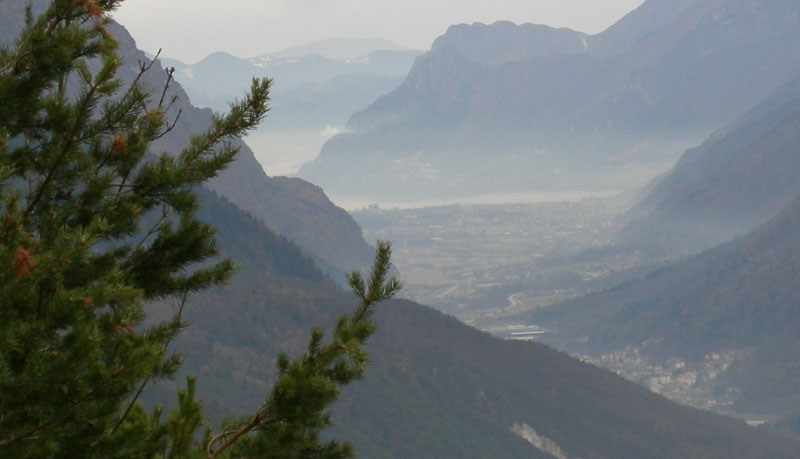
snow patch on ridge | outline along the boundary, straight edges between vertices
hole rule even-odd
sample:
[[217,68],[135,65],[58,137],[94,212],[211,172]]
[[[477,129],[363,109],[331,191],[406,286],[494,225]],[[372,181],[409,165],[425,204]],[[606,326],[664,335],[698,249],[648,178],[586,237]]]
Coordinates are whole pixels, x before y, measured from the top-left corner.
[[560,448],[554,441],[546,437],[539,435],[532,427],[525,423],[521,424],[515,424],[511,427],[511,431],[526,441],[539,450],[552,456],[558,459],[569,459],[567,455]]

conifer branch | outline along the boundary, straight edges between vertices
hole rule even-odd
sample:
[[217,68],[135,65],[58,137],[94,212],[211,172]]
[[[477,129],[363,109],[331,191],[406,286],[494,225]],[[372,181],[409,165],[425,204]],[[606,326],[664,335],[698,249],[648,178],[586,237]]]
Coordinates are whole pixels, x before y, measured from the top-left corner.
[[[140,84],[156,60],[139,64],[139,69],[125,89],[115,75],[121,64],[116,42],[105,29],[119,0],[57,0],[35,21],[29,7],[20,38],[0,63],[0,146],[3,150],[3,178],[26,184],[1,195],[3,220],[8,222],[0,252],[13,254],[19,248],[17,263],[6,260],[0,276],[11,281],[3,290],[4,300],[15,305],[14,314],[0,313],[4,328],[0,334],[0,366],[15,369],[1,378],[0,448],[22,457],[36,457],[57,450],[67,455],[80,451],[100,457],[115,456],[118,439],[136,443],[125,448],[171,448],[170,455],[205,454],[214,458],[255,442],[288,441],[278,435],[289,422],[305,443],[286,446],[297,451],[332,451],[349,456],[348,446],[319,446],[315,433],[332,422],[326,410],[338,394],[339,387],[362,376],[368,357],[360,347],[376,328],[369,318],[375,303],[391,297],[400,285],[395,279],[385,282],[389,266],[388,245],[379,244],[379,255],[367,283],[362,277],[356,289],[360,301],[352,314],[341,317],[327,343],[320,328],[312,330],[308,351],[296,359],[280,356],[278,382],[254,415],[190,451],[191,441],[202,419],[199,402],[194,399],[194,379],[187,379],[187,389],[178,392],[178,406],[163,423],[158,408],[151,417],[143,414],[139,398],[155,380],[172,375],[180,361],[166,351],[181,328],[188,294],[223,282],[234,269],[229,259],[208,263],[218,254],[213,229],[195,216],[199,201],[191,189],[219,173],[237,156],[235,139],[255,127],[267,115],[271,79],[255,79],[244,99],[231,104],[228,115],[214,114],[213,124],[179,152],[147,161],[150,144],[175,129],[183,111],[171,116],[178,99],[168,93],[175,69],[169,68],[155,108],[149,109],[151,95]],[[146,300],[180,295],[178,314],[139,333]],[[16,387],[26,387],[24,400],[13,396]],[[154,226],[142,224],[153,215]],[[34,436],[42,442],[19,441]],[[255,450],[269,451],[263,443]]]
[[51,423],[43,423],[28,431],[18,436],[6,441],[0,441],[0,448],[6,447],[14,443],[24,439],[38,432],[47,427]]
[[[152,374],[143,380],[136,392],[128,404],[122,415],[111,430],[108,436],[113,436],[119,428],[124,422],[126,418],[130,415],[131,411],[136,404],[139,398],[143,393],[146,386],[152,379]],[[181,299],[177,314],[175,319],[177,323],[181,323],[184,308],[187,300],[188,292],[184,291],[181,295]],[[164,342],[164,350],[166,350],[171,341],[171,339]]]
[[[296,391],[302,393],[303,389],[314,390],[303,387],[303,375],[323,375],[331,384],[342,385],[361,376],[367,357],[358,347],[364,343],[372,331],[357,335],[354,330],[365,324],[375,304],[393,297],[403,285],[394,276],[387,281],[386,276],[390,270],[391,244],[384,241],[378,241],[369,284],[369,295],[364,290],[364,286],[359,273],[355,271],[348,275],[348,280],[354,293],[360,297],[360,303],[350,318],[343,316],[338,323],[347,325],[335,327],[333,340],[323,348],[318,347],[323,333],[318,329],[312,330],[309,351],[291,362],[279,359],[279,378],[265,404],[243,427],[222,433],[212,438],[206,448],[207,458],[213,459],[247,435],[254,431],[264,432],[264,428],[280,419],[289,422],[309,422],[315,416],[319,416],[325,406],[310,408],[309,418],[301,420],[292,418],[294,413],[281,414],[282,407],[285,402],[282,387],[292,384],[301,385]],[[339,368],[344,374],[337,374],[335,361],[341,356],[346,356],[353,360],[349,368]],[[349,348],[344,343],[350,341],[350,336],[356,340],[355,348]],[[322,426],[331,422],[326,417],[318,420]],[[223,442],[219,447],[213,448],[217,442]]]

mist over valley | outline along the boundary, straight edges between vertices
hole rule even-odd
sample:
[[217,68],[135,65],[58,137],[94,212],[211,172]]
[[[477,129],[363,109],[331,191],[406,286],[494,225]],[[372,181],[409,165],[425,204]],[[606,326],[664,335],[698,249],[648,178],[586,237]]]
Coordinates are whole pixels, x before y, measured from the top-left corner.
[[[675,346],[652,324],[627,325],[631,318],[668,300],[659,292],[637,300],[653,277],[691,270],[696,262],[691,256],[748,235],[787,209],[800,192],[796,179],[800,60],[792,50],[800,41],[799,7],[792,2],[686,0],[681,2],[649,0],[606,30],[596,34],[507,21],[453,25],[424,52],[365,49],[362,58],[348,57],[329,42],[328,55],[279,53],[246,61],[273,74],[278,82],[272,123],[247,139],[267,173],[296,175],[319,185],[334,203],[350,211],[368,243],[389,239],[396,245],[395,265],[407,284],[402,296],[433,307],[493,335],[512,341],[543,341],[605,367],[678,402],[787,428],[800,406],[788,409],[747,400],[770,399],[760,385],[778,393],[797,393],[773,363],[769,384],[753,382],[754,360],[762,354],[761,333],[782,334],[795,319],[767,332],[751,322],[749,314],[726,314],[680,339],[684,343],[701,342],[718,327],[754,326],[746,343],[737,334],[709,346]],[[184,66],[178,78],[203,105],[226,99],[215,82],[247,74],[236,66],[203,64],[220,56],[211,56],[192,66]],[[695,314],[663,316],[661,325],[693,329]],[[714,301],[721,310],[743,301],[733,294]],[[705,304],[687,293],[669,304]],[[782,311],[794,311],[795,300],[779,295]],[[603,295],[636,305],[621,309]],[[610,340],[626,327],[635,327],[636,333]],[[216,67],[233,73],[210,80]],[[705,267],[691,275],[697,283],[707,274]],[[708,283],[702,295],[725,287]]]
[[[122,390],[109,415],[76,421],[39,420],[39,410],[18,438],[3,413],[43,403],[22,396],[42,387],[65,400],[88,387],[90,398],[127,369],[118,370],[102,382],[68,383],[69,364],[45,379],[33,361],[70,345],[70,332],[93,328],[66,324],[49,335],[61,345],[27,345],[0,324],[0,382],[10,403],[0,404],[0,456],[38,446],[29,437],[66,452],[69,438],[49,437],[72,428],[105,439],[88,445],[124,455],[111,440],[126,437],[133,446],[149,440],[136,428],[154,428],[151,458],[179,450],[166,436],[178,432],[197,457],[215,457],[214,446],[234,447],[220,457],[328,457],[345,441],[342,455],[372,458],[503,458],[800,457],[800,161],[800,3],[795,0],[646,0],[605,28],[588,32],[501,17],[491,21],[448,24],[426,49],[408,49],[432,17],[408,26],[408,41],[364,37],[374,5],[364,6],[364,30],[352,28],[352,38],[330,37],[243,58],[225,47],[193,63],[141,51],[122,18],[136,18],[101,2],[33,0],[31,15],[52,14],[52,28],[24,22],[25,4],[0,2],[0,103],[0,172],[11,178],[0,186],[5,239],[0,242],[8,288],[31,293],[7,295],[0,311],[9,323],[52,324],[64,317],[37,313],[49,305],[40,292],[52,282],[81,283],[81,275],[45,276],[44,265],[71,272],[71,262],[47,252],[62,248],[34,244],[46,231],[20,229],[40,196],[15,220],[16,193],[48,186],[58,174],[104,172],[137,136],[116,135],[118,122],[79,141],[59,138],[58,126],[30,121],[94,94],[92,77],[103,73],[102,58],[44,59],[18,49],[62,32],[60,8],[80,11],[76,30],[103,25],[101,36],[117,44],[110,53],[121,88],[140,84],[152,94],[141,106],[162,99],[157,110],[142,112],[141,127],[163,115],[166,128],[141,152],[139,171],[160,163],[159,177],[193,177],[195,165],[169,170],[234,114],[245,120],[257,115],[230,103],[250,91],[269,96],[267,117],[247,136],[221,135],[219,149],[237,148],[236,156],[217,158],[219,170],[178,190],[111,181],[115,193],[151,193],[164,201],[157,210],[113,209],[130,211],[131,227],[96,243],[82,237],[84,206],[76,200],[97,182],[52,192],[65,227],[75,226],[78,250],[133,249],[143,270],[123,293],[135,296],[166,271],[172,284],[187,281],[180,294],[141,296],[141,311],[110,327],[112,335],[136,339],[158,335],[147,327],[170,323],[176,334],[153,348],[175,360]],[[93,285],[63,301],[81,319],[116,313],[118,302],[104,300]],[[63,64],[67,76],[19,103],[43,72],[27,72],[29,55],[44,69]],[[43,157],[62,141],[69,148],[109,149],[66,166]],[[109,90],[107,105],[91,104],[63,119],[110,119],[106,108],[127,101]],[[205,266],[230,259],[230,277],[215,283],[188,283]],[[172,249],[215,253],[188,267],[160,254]],[[313,38],[339,19],[337,13],[321,19],[314,12],[302,25]],[[213,15],[221,35],[232,26],[214,5],[198,0],[196,8]],[[575,13],[598,5],[577,0],[546,8]],[[203,238],[175,238],[192,216]],[[277,3],[274,13],[294,14],[308,5]],[[253,30],[253,41],[271,50],[267,30]],[[502,2],[484,7],[495,16],[511,10]],[[203,425],[221,427],[216,437],[200,438]],[[31,374],[36,384],[16,384],[14,377]],[[17,35],[30,27],[43,27],[43,34]],[[72,363],[95,358],[76,351]],[[29,113],[22,108],[35,102],[44,108]],[[142,237],[139,246],[127,244],[127,237]],[[448,9],[437,3],[429,15]]]

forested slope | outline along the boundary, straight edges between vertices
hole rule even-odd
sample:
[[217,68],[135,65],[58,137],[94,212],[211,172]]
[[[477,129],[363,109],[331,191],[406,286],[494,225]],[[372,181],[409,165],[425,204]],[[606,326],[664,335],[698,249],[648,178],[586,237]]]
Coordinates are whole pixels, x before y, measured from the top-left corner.
[[716,133],[702,145],[685,153],[675,167],[667,174],[659,179],[649,194],[630,211],[628,217],[632,221],[618,234],[617,243],[624,245],[632,245],[655,254],[674,256],[699,252],[742,235],[763,224],[786,208],[800,192],[797,174],[800,168],[800,78],[796,78],[758,105],[740,120]]
[[759,230],[745,237],[613,289],[566,303],[534,318],[556,330],[549,340],[560,347],[581,352],[599,353],[622,348],[627,345],[642,346],[647,354],[662,359],[677,356],[689,359],[697,359],[710,352],[738,350],[741,357],[730,370],[731,383],[743,391],[737,403],[741,409],[753,409],[784,414],[800,410],[800,374],[797,370],[797,350],[800,346],[800,294],[796,286],[800,271],[800,200]]
[[[728,457],[764,457],[788,455],[799,445],[749,429],[744,423],[675,404],[617,376],[538,344],[502,341],[429,308],[406,301],[392,301],[380,306],[376,317],[380,328],[367,347],[373,358],[365,379],[348,386],[334,411],[337,425],[332,434],[351,439],[365,457],[535,457],[538,451],[511,431],[514,425],[526,425],[555,443],[570,456],[589,457],[723,456]],[[319,274],[295,248],[231,205],[208,193],[203,217],[219,227],[220,248],[240,261],[241,267],[229,286],[189,299],[186,317],[192,324],[175,345],[187,357],[186,370],[198,373],[198,394],[216,414],[242,412],[256,405],[274,376],[274,358],[279,350],[300,350],[306,345],[308,329],[315,324],[330,326],[337,314],[350,308],[356,300]]]

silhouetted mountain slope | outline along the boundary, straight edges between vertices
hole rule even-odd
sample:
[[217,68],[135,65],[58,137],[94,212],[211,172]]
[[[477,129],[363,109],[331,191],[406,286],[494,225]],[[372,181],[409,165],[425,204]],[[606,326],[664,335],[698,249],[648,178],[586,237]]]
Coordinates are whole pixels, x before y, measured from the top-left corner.
[[491,25],[476,23],[471,25],[463,24],[451,26],[444,35],[437,38],[432,45],[431,53],[446,48],[479,65],[497,67],[506,63],[540,57],[568,54],[576,54],[584,52],[587,48],[586,35],[567,28],[557,29],[544,25],[524,24],[519,26],[507,21],[499,21]]
[[218,246],[221,251],[238,262],[267,275],[317,282],[321,282],[326,278],[312,259],[286,237],[269,230],[251,214],[246,212],[215,192],[200,187],[194,191],[201,199],[200,219],[212,223],[219,233],[228,236],[219,239]]
[[[677,406],[635,385],[630,386],[611,373],[589,366],[538,344],[502,341],[467,327],[451,318],[409,303],[389,304],[382,313],[383,333],[375,338],[373,376],[363,381],[364,386],[374,385],[386,392],[401,394],[398,401],[374,400],[375,413],[370,416],[358,402],[359,390],[347,395],[344,405],[355,415],[363,413],[361,427],[386,425],[384,420],[404,416],[412,422],[429,424],[426,429],[444,430],[448,426],[459,426],[461,432],[450,434],[461,450],[449,449],[444,445],[433,454],[421,454],[439,457],[521,457],[516,455],[494,452],[477,440],[484,431],[500,431],[510,425],[524,423],[534,428],[539,435],[551,439],[570,457],[679,457],[764,455],[765,442],[754,449],[736,450],[729,442],[738,443],[734,431],[746,436],[748,431],[737,421],[730,421],[723,429],[719,419],[709,413]],[[441,411],[412,417],[413,407],[425,404],[447,406],[446,411],[460,413],[457,422],[439,418]],[[384,346],[399,351],[400,358],[385,359],[379,355]],[[394,457],[416,457],[395,447]],[[391,432],[403,432],[408,424],[391,425]],[[374,458],[391,445],[378,443]],[[410,397],[399,390],[401,386],[409,387]],[[347,412],[343,408],[342,423],[349,422]],[[413,435],[406,431],[405,436],[414,445]],[[784,454],[795,454],[790,448]],[[412,335],[402,330],[415,330]]]
[[[372,251],[364,240],[360,229],[348,213],[334,205],[317,186],[299,179],[290,179],[283,177],[267,177],[248,145],[240,142],[240,152],[236,161],[222,174],[210,182],[209,187],[225,196],[241,208],[250,212],[275,231],[286,236],[329,267],[339,271],[345,271],[357,266],[369,264]],[[160,151],[176,151],[186,145],[191,135],[210,126],[213,113],[208,109],[200,109],[191,105],[186,94],[178,83],[173,81],[168,96],[174,94],[180,98],[172,109],[173,116],[181,110],[179,122],[173,131],[154,144],[154,149]],[[146,58],[142,52],[136,49],[134,41],[123,27],[115,27],[113,32],[120,42],[120,52],[126,64],[126,69],[120,76],[127,79],[133,75],[139,61],[145,62]],[[166,81],[165,73],[156,65],[142,80],[151,87],[160,90]]]
[[[363,239],[361,230],[347,212],[331,203],[319,187],[298,179],[268,177],[247,145],[241,142],[239,158],[221,175],[211,182],[210,187],[228,198],[238,206],[250,212],[272,229],[294,241],[307,252],[323,262],[332,274],[370,263],[372,251]],[[192,106],[180,85],[173,81],[167,96],[177,95],[179,99],[170,112],[173,117],[181,110],[180,119],[174,130],[154,144],[155,151],[177,151],[187,144],[191,135],[206,129],[211,123],[212,111]],[[133,39],[123,27],[114,24],[112,31],[120,43],[119,51],[125,64],[118,74],[123,81],[130,81],[138,72],[138,63],[149,61],[143,52],[138,50]],[[10,44],[23,25],[25,1],[0,3],[0,44]],[[141,80],[154,90],[160,92],[166,81],[166,76],[157,63]],[[41,9],[49,2],[38,0],[33,2],[34,10]]]
[[[354,195],[381,184],[383,196],[419,197],[436,193],[453,195],[525,189],[617,189],[638,184],[667,167],[681,152],[719,127],[732,122],[781,85],[800,68],[800,55],[794,51],[800,40],[800,3],[788,0],[703,0],[672,2],[650,0],[606,32],[590,38],[578,32],[528,25],[514,26],[506,22],[455,26],[436,41],[432,50],[416,62],[404,84],[352,117],[347,132],[334,138],[323,147],[319,158],[298,172],[335,195]],[[415,172],[397,175],[398,163]]]
[[744,238],[704,253],[679,264],[658,271],[640,280],[627,283],[605,292],[568,302],[537,318],[557,330],[548,340],[563,347],[584,352],[598,353],[622,348],[627,345],[642,346],[647,353],[660,359],[677,356],[689,359],[701,358],[705,353],[732,350],[739,351],[738,358],[726,376],[728,383],[743,390],[735,408],[765,413],[787,414],[800,409],[800,372],[797,365],[797,352],[800,348],[800,292],[797,281],[800,270],[800,199],[765,226]]
[[601,58],[624,52],[646,35],[656,31],[689,7],[695,4],[699,0],[650,0],[645,2],[638,8],[627,15],[603,32],[589,37],[590,48],[589,52],[593,55]]
[[800,170],[800,77],[759,105],[738,122],[716,133],[700,147],[686,152],[670,173],[659,179],[650,193],[629,212],[630,223],[618,235],[618,243],[636,246],[653,253],[676,255],[694,253],[728,241],[753,229],[769,220],[791,203],[800,192],[797,175]]

